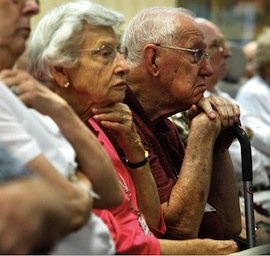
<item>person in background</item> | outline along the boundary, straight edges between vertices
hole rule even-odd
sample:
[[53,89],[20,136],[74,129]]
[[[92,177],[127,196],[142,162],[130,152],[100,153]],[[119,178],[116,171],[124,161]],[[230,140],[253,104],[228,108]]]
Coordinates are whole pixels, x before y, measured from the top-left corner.
[[265,27],[260,34],[256,40],[257,44],[256,52],[254,58],[254,67],[255,75],[244,84],[238,92],[236,97],[236,101],[243,106],[246,110],[254,115],[258,118],[262,120],[265,124],[270,125],[270,106],[268,103],[270,96],[270,55],[269,51],[270,45],[270,27]]
[[253,63],[256,50],[257,46],[257,42],[255,41],[251,41],[247,43],[242,47],[244,53],[246,57],[246,63],[245,74],[245,78],[248,79],[252,78],[254,75],[254,70]]
[[[229,253],[237,250],[236,244],[232,241],[216,241],[209,239],[196,239],[181,241],[177,241],[162,239],[157,239],[154,235],[162,237],[165,230],[158,194],[149,166],[148,153],[145,149],[136,130],[130,109],[123,102],[127,85],[125,78],[129,70],[124,57],[127,53],[125,49],[120,47],[119,36],[117,32],[118,26],[123,23],[123,16],[116,12],[96,4],[84,0],[67,3],[54,9],[42,18],[33,34],[29,47],[30,72],[38,79],[69,102],[79,116],[96,135],[110,156],[113,163],[125,196],[122,204],[111,209],[94,211],[107,223],[115,242],[117,254],[170,254]],[[27,104],[38,105],[40,101],[53,101],[47,87],[37,87],[37,93],[33,88],[23,89],[32,95],[31,102],[23,101]],[[107,129],[126,154],[121,161],[114,148],[114,141],[103,132]],[[217,127],[221,120],[217,119]],[[59,33],[63,31],[68,31],[68,33]],[[32,97],[38,93],[39,97]],[[24,98],[23,93],[19,97]]]
[[[203,36],[189,11],[181,8],[164,8],[154,7],[143,10],[128,23],[123,35],[123,46],[127,47],[129,53],[127,59],[130,69],[127,79],[129,87],[125,101],[133,112],[134,120],[143,143],[149,154],[149,163],[158,189],[167,230],[167,237],[178,239],[182,239],[198,237],[210,237],[218,239],[231,238],[238,235],[241,230],[241,224],[238,191],[233,168],[226,146],[230,145],[230,141],[223,134],[227,128],[238,122],[240,113],[237,105],[219,97],[204,98],[203,94],[206,88],[206,78],[214,72],[210,66]],[[190,124],[189,135],[185,148],[179,139],[179,135],[174,124],[168,120],[168,117],[178,112],[191,109],[194,114]],[[194,110],[199,110],[196,115]]]
[[[270,167],[270,155],[266,153],[270,151],[270,127],[263,123],[253,115],[249,113],[240,105],[241,116],[240,118],[242,127],[248,135],[251,141],[253,172],[253,179],[254,191],[269,190],[269,181],[268,170]],[[217,26],[212,22],[203,18],[196,18],[199,27],[203,33],[207,45],[207,49],[211,54],[210,64],[213,68],[213,75],[206,79],[207,89],[205,93],[206,97],[212,94],[218,95],[234,102],[236,101],[227,94],[223,92],[217,87],[217,83],[226,76],[226,61],[230,58],[231,54],[223,34]],[[242,191],[242,167],[241,150],[239,142],[236,139],[232,144],[229,149],[231,157],[233,161],[238,180],[240,190]],[[265,232],[263,235],[261,229],[256,232],[257,245],[262,244],[269,238]],[[257,222],[264,219],[257,214],[255,216]],[[242,211],[244,215],[244,210],[242,210]],[[243,222],[244,224],[244,217]]]
[[[255,116],[243,108],[240,103],[241,118],[240,118],[242,126],[250,139],[252,147],[252,154],[253,170],[254,174],[253,178],[254,190],[258,187],[268,189],[270,184],[268,174],[268,170],[270,167],[270,126],[264,123]],[[213,68],[213,74],[206,79],[207,89],[204,96],[208,96],[212,94],[218,95],[227,99],[233,102],[236,102],[226,93],[221,91],[217,86],[218,82],[226,76],[226,67],[228,58],[230,58],[231,54],[223,35],[220,30],[215,24],[208,20],[203,18],[197,18],[196,21],[204,35],[208,49],[211,54],[211,58],[210,63]],[[239,143],[237,140],[230,146],[230,152],[238,179],[239,185],[240,187],[242,179],[241,152]]]
[[[19,92],[17,85],[31,85],[32,80],[29,74],[12,70],[14,64],[25,49],[25,42],[30,34],[30,18],[40,10],[36,1],[30,0],[21,0],[17,1],[4,0],[0,2],[0,119],[0,137],[1,145],[12,155],[15,160],[9,160],[2,149],[2,164],[8,161],[15,162],[9,168],[1,169],[1,196],[0,249],[2,253],[46,253],[56,244],[60,246],[67,241],[58,241],[73,231],[79,230],[70,240],[76,245],[75,239],[79,239],[85,229],[90,229],[91,233],[84,244],[88,252],[99,253],[114,253],[114,245],[107,228],[101,220],[93,214],[90,215],[94,200],[95,207],[113,207],[120,203],[123,197],[110,160],[95,137],[78,118],[64,100],[55,95],[54,105],[47,105],[44,114],[50,114],[54,117],[55,122],[47,116],[42,115],[33,109],[26,108],[18,98]],[[94,190],[99,194],[100,199],[96,199],[91,187],[92,182]],[[102,249],[92,246],[91,241],[98,242]],[[65,251],[65,253],[78,252],[78,248],[74,247],[73,250]],[[29,175],[23,175],[25,172],[23,166],[28,169]],[[69,120],[69,124],[73,129],[66,125],[63,121]],[[93,159],[87,158],[90,153]],[[105,185],[107,178],[110,182]],[[60,130],[56,123],[62,128]],[[67,138],[63,137],[63,133]]]

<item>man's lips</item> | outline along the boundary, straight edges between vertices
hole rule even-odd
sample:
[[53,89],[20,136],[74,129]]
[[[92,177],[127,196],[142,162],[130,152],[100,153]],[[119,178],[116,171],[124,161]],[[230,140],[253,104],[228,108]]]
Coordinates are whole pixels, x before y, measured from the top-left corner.
[[126,82],[121,82],[116,84],[112,87],[119,89],[126,89],[128,85],[127,84]]
[[207,87],[206,84],[202,83],[204,84],[199,84],[195,87],[202,87],[206,88]]
[[30,27],[23,27],[19,29],[19,33],[25,37],[26,38],[28,38],[30,35],[31,31]]

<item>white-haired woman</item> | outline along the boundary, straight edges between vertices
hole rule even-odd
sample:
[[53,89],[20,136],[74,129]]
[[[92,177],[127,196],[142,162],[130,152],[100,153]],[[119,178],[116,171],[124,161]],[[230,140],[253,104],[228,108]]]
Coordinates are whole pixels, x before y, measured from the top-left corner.
[[[96,254],[115,253],[114,245],[107,227],[97,216],[91,213],[94,199],[95,207],[113,207],[119,204],[123,198],[123,194],[109,159],[96,138],[84,125],[74,112],[63,99],[51,92],[54,103],[42,109],[43,114],[50,114],[54,120],[33,110],[28,108],[19,100],[17,96],[28,96],[21,91],[25,85],[30,86],[36,83],[29,74],[12,70],[12,67],[25,48],[25,42],[30,33],[30,18],[40,10],[36,0],[21,0],[17,1],[4,0],[0,2],[0,117],[0,138],[1,144],[11,154],[20,167],[11,176],[10,169],[2,166],[1,174],[0,225],[0,252],[4,254],[46,253],[59,239],[73,231],[79,230],[58,243],[53,253],[68,254],[91,253]],[[96,200],[91,193],[91,183],[101,198]],[[22,166],[26,167],[34,175],[22,176],[23,170]],[[69,120],[69,125],[66,125],[65,120]],[[5,181],[8,176],[12,181]],[[5,157],[1,150],[1,158]],[[2,163],[9,159],[2,159]],[[82,225],[83,229],[78,230]],[[10,91],[6,85],[10,86]]]
[[[126,51],[120,47],[119,37],[114,27],[124,22],[122,15],[98,5],[83,0],[62,5],[43,17],[37,27],[30,44],[30,71],[38,79],[49,86],[53,90],[66,99],[89,128],[94,131],[108,153],[109,153],[125,195],[123,204],[109,210],[99,210],[95,211],[105,222],[110,230],[116,246],[116,254],[163,254],[230,253],[237,250],[236,244],[232,241],[216,241],[208,239],[204,240],[197,239],[184,241],[160,240],[153,235],[161,236],[165,230],[158,194],[148,162],[148,156],[143,146],[133,123],[131,112],[127,106],[122,103],[127,85],[124,76],[130,71],[124,59]],[[45,102],[52,100],[42,96],[42,88],[37,93],[41,96],[37,102],[34,97],[27,98],[29,104],[38,106],[42,98]],[[117,143],[125,153],[125,159],[119,159],[114,147]],[[118,139],[116,143],[104,134],[106,129]]]

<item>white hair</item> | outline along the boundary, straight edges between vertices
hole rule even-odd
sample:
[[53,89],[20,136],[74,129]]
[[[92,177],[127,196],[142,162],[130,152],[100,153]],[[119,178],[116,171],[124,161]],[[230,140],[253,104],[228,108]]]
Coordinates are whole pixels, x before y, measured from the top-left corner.
[[193,19],[193,15],[191,11],[183,8],[167,7],[154,7],[145,9],[135,16],[128,24],[124,32],[122,40],[122,44],[128,49],[128,54],[127,61],[129,65],[134,66],[140,64],[142,57],[143,49],[145,45],[151,43],[156,44],[160,44],[173,45],[181,36],[178,29],[181,24],[177,23],[175,18],[179,16],[185,18]]
[[118,28],[124,21],[123,15],[117,12],[108,9],[100,5],[84,0],[77,0],[77,1],[66,3],[55,8],[41,19],[32,35],[29,47],[29,70],[36,79],[43,80],[50,80],[51,76],[49,68],[49,65],[64,67],[74,67],[77,62],[80,47],[84,39],[83,30],[85,24],[101,26],[108,26],[114,29]]

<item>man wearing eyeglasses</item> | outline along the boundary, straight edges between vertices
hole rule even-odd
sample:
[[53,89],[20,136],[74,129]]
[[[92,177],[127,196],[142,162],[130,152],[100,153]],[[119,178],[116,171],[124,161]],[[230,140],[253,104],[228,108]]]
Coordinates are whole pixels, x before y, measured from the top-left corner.
[[[226,137],[221,135],[226,128],[238,122],[240,114],[238,106],[218,97],[203,98],[203,94],[206,89],[205,79],[212,74],[213,70],[208,60],[209,56],[203,36],[190,13],[185,9],[165,7],[156,7],[144,10],[129,22],[123,36],[123,46],[127,47],[128,53],[127,61],[131,69],[128,77],[129,89],[127,93],[126,101],[132,110],[135,122],[145,148],[149,153],[149,162],[158,188],[168,232],[167,237],[175,239],[182,239],[198,237],[209,237],[217,239],[231,238],[238,235],[241,230],[241,226],[237,187],[232,166],[226,146],[231,144]],[[192,109],[193,117],[190,123],[190,134],[185,148],[180,140],[176,128],[167,118],[173,114],[187,109]]]
[[[270,182],[267,171],[270,167],[270,126],[269,126],[250,113],[240,105],[241,111],[241,123],[249,137],[252,147],[253,179],[254,191],[269,189]],[[204,35],[207,45],[212,57],[210,62],[214,69],[213,75],[207,78],[207,90],[205,95],[215,94],[226,98],[232,101],[234,101],[228,94],[220,90],[217,84],[226,76],[227,70],[227,61],[230,56],[231,58],[231,53],[222,33],[216,25],[210,21],[202,18],[197,18],[196,21]],[[230,151],[239,183],[242,181],[242,173],[240,149],[239,143],[233,141]]]
[[[250,138],[251,146],[253,170],[253,191],[270,191],[269,183],[270,184],[267,170],[270,168],[270,156],[268,152],[270,152],[270,126],[268,126],[256,117],[250,113],[240,105],[241,111],[241,122],[242,126],[246,131]],[[217,85],[219,81],[225,77],[227,72],[227,60],[231,57],[231,53],[229,47],[224,38],[224,36],[218,27],[210,21],[203,18],[197,18],[196,21],[204,35],[207,44],[207,48],[211,54],[211,58],[210,62],[213,68],[213,75],[207,78],[207,90],[204,95],[214,94],[228,99],[234,101],[227,93],[221,91]],[[238,179],[240,188],[242,187],[242,183],[241,150],[238,142],[234,141],[230,147],[230,152]],[[269,235],[267,232],[263,233],[263,229],[261,229],[256,232],[256,244],[258,245],[267,243],[269,240]],[[270,219],[259,215],[255,211],[255,221],[258,222],[263,220],[269,223]]]

